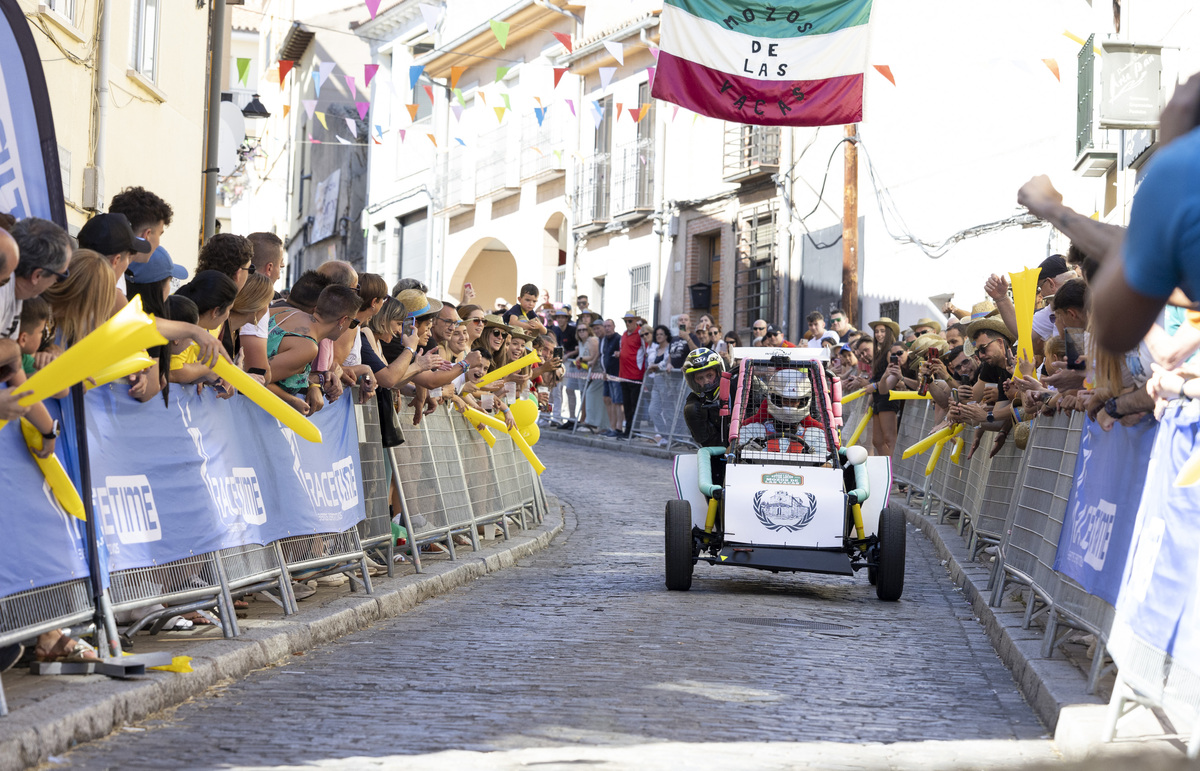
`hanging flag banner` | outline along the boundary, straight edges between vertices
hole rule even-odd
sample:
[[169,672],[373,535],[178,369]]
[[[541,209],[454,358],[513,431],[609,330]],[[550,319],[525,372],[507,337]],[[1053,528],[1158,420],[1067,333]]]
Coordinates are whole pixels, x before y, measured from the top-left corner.
[[336,135],[337,140],[344,145],[349,145],[353,143],[339,135]]
[[573,100],[569,99],[563,100],[566,102],[572,115],[577,117]]
[[546,111],[545,108],[535,107],[534,110],[535,114],[539,127],[541,127],[543,123]]
[[564,74],[570,69],[566,67],[554,67],[553,70],[554,76],[553,87],[557,88]]
[[510,23],[492,20],[489,23],[493,33],[500,44],[502,49],[506,48],[507,40],[510,27]]
[[428,97],[431,105],[434,100],[434,95],[432,86],[426,84],[423,88]]
[[493,109],[496,115],[498,122],[502,122],[506,107],[494,107]]
[[358,130],[354,119],[348,117],[344,119],[347,127],[352,136],[357,137]]
[[494,82],[499,82],[506,76],[510,69],[509,67],[497,67]]
[[623,103],[615,103],[616,111],[616,120],[620,119],[624,107]]
[[418,105],[414,104],[405,105],[408,112],[410,116],[410,120],[415,122],[418,111]]
[[422,17],[428,30],[434,32],[442,16],[444,9],[423,3],[419,7]]
[[409,67],[410,89],[415,89],[417,83],[424,69],[424,65],[413,65]]
[[504,92],[501,96],[503,102],[506,109],[511,109],[511,105],[509,99],[509,94]]
[[567,51],[568,53],[572,52],[573,48],[571,37],[568,33],[556,32],[552,32],[552,34],[563,46]]
[[364,67],[364,88],[369,88],[371,82],[377,73],[380,66],[379,64],[366,64]]
[[618,42],[606,41],[602,44],[608,52],[620,65],[624,66],[624,45]]
[[381,0],[364,0],[372,20],[376,18],[376,17]]
[[318,120],[325,129],[328,130],[328,127],[326,121],[326,114],[320,111],[316,111],[315,115]]
[[615,67],[600,67],[598,70],[601,81],[601,89],[603,90],[607,89],[612,80],[617,68]]
[[648,83],[652,91],[656,72],[656,66],[649,66],[645,69],[648,74]]
[[302,100],[302,104],[310,120],[313,118],[316,104],[317,104],[317,100]]
[[57,140],[40,56],[23,11],[14,0],[0,0],[0,210],[20,219],[33,216],[51,220],[65,228],[67,224]]
[[238,57],[236,61],[238,74],[238,83],[244,86],[248,84],[248,77],[251,58]]
[[402,145],[406,137],[406,130],[404,129],[397,129],[398,133],[400,137]]
[[459,137],[455,137],[455,141],[461,146],[465,147],[466,143]]
[[841,125],[863,120],[863,84],[867,61],[872,0],[826,0],[797,8],[749,7],[735,9],[712,0],[665,0],[661,16],[661,47],[652,95],[704,115],[744,124],[806,126]]
[[431,142],[434,146],[435,147],[437,147],[437,141],[435,135],[431,133],[427,133],[427,136]]
[[454,95],[460,106],[466,108],[465,99],[461,89],[454,89]]
[[1042,59],[1043,63],[1049,68],[1057,80],[1061,82],[1061,78],[1058,64],[1056,59],[1051,58],[1049,59]]
[[280,90],[282,91],[284,84],[284,80],[289,72],[293,69],[295,62],[294,60],[279,60],[278,65],[279,80]]
[[896,84],[894,77],[889,65],[873,65],[874,68],[890,82],[891,82],[894,87]]
[[628,113],[634,122],[636,123],[640,121],[640,108],[629,108]]
[[455,118],[456,122],[461,120],[461,117],[464,109],[465,108],[461,105],[456,104],[451,106],[451,110]]
[[355,103],[360,120],[366,120],[370,105],[369,102],[361,101]]
[[352,99],[356,98],[357,92],[355,80],[354,76],[346,75],[344,77]]
[[290,112],[291,106],[290,104],[285,104],[282,106],[283,112],[283,117],[286,118]]
[[467,68],[466,66],[451,66],[450,86],[452,90],[457,89],[457,83]]

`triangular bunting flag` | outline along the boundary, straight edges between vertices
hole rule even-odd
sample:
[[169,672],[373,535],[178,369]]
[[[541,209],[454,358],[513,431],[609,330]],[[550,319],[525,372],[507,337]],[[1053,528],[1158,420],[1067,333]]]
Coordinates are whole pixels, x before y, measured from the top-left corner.
[[531,146],[530,149],[538,153],[540,157],[541,156],[544,156],[544,153],[539,147],[535,146]]
[[499,122],[502,122],[506,107],[494,107],[493,109]]
[[437,146],[437,141],[435,135],[431,133],[427,133],[427,136],[431,142],[436,148]]
[[534,110],[535,114],[539,127],[542,126],[545,115],[545,109],[537,106]]
[[451,110],[455,117],[456,121],[460,121],[464,108],[462,105],[456,105],[451,105]]
[[432,86],[426,84],[423,88],[428,97],[431,104],[433,103],[434,99],[434,94]]
[[328,130],[328,127],[326,121],[326,117],[325,113],[320,111],[316,111],[315,115],[318,120],[325,129]]
[[365,101],[355,102],[360,120],[365,120],[369,111],[370,103]]
[[358,131],[357,126],[354,119],[348,117],[344,119],[347,127],[350,132],[353,136],[357,137]]
[[553,36],[566,48],[567,52],[572,52],[573,49],[572,44],[571,37],[568,33],[556,32],[552,32]]
[[356,98],[357,92],[355,80],[354,76],[346,75],[344,77],[352,99]]
[[573,100],[565,99],[564,101],[567,103],[572,115],[572,116],[576,116],[575,106],[574,105]]
[[509,67],[497,67],[494,82],[499,82],[506,76],[510,69]]
[[651,105],[649,104],[643,104],[637,112],[636,122],[640,123],[645,117],[648,113]]
[[404,129],[399,129],[397,130],[400,136],[401,143],[403,143],[406,137],[406,130]]
[[511,109],[511,105],[509,99],[509,93],[501,93],[501,97],[504,103],[506,109]]
[[554,150],[553,153],[559,165],[561,165],[562,161],[562,150]]
[[619,120],[623,111],[624,107],[623,103],[615,103],[616,111],[616,119]]
[[892,72],[889,65],[872,65],[876,70],[895,86],[896,83]]
[[336,66],[335,62],[322,62],[319,66],[320,80],[322,86],[325,83]]
[[337,140],[344,145],[349,145],[353,143],[339,135],[336,135]]
[[554,86],[556,89],[563,76],[570,69],[566,67],[553,67],[554,77]]
[[424,69],[424,65],[413,65],[409,67],[410,89],[415,89],[417,83]]
[[477,98],[486,106],[486,93],[482,91],[477,91]]
[[608,88],[617,69],[616,67],[600,67],[598,69],[600,76],[602,90]]
[[292,60],[280,60],[278,67],[280,88],[282,90],[284,83],[284,79],[294,66],[295,62]]
[[377,73],[380,66],[379,64],[366,64],[364,67],[364,88],[369,88],[371,82]]
[[640,119],[639,115],[640,110],[637,108],[629,108],[628,113],[636,124]]
[[322,143],[318,140],[314,139],[312,135],[309,135],[309,142],[312,143],[317,144]]
[[429,31],[434,31],[442,15],[442,9],[428,4],[422,3],[419,8],[426,26]]
[[617,60],[620,65],[624,66],[624,45],[618,42],[606,41],[602,44],[612,57]]
[[245,86],[248,82],[248,76],[249,72],[250,58],[237,57],[238,82]]
[[414,104],[405,105],[408,112],[411,120],[415,122],[418,109],[418,105]]
[[454,89],[455,97],[461,107],[466,108],[465,99],[461,89]]
[[382,140],[383,135],[383,131],[381,125],[375,125],[374,129],[377,136]]
[[1042,60],[1058,80],[1061,82],[1060,71],[1056,59],[1044,59]]
[[457,87],[457,83],[467,68],[466,66],[451,66],[450,86],[452,90]]
[[367,8],[370,14],[371,19],[375,19],[381,0],[364,0]]
[[286,118],[290,112],[291,104],[283,104],[283,117]]
[[674,108],[672,116],[672,122],[674,121],[678,114],[680,107],[679,105],[674,105]]
[[540,97],[534,96],[536,97],[533,97],[535,101],[539,107],[543,105],[542,104]]
[[321,85],[320,74],[317,70],[312,73],[313,84],[314,82],[315,95],[319,98],[319,94]]
[[603,120],[604,114],[604,109],[597,100],[592,102],[594,124],[597,129],[600,124]]
[[507,39],[509,32],[510,24],[506,22],[491,20],[490,25],[492,31],[503,49],[506,48]]
[[649,46],[649,51],[656,61],[659,59],[660,51],[659,47],[653,45]]
[[302,100],[302,104],[310,120],[313,118],[314,114],[315,107],[317,103],[317,100]]
[[465,142],[459,137],[455,137],[455,141],[461,146],[466,146]]
[[646,68],[648,75],[648,84],[651,90],[653,89],[653,86],[657,68],[654,66],[650,66]]

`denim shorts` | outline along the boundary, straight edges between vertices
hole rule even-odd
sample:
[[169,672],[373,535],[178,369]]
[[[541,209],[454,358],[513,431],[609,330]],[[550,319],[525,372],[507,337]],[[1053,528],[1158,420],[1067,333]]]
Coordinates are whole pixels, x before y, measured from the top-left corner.
[[605,381],[605,395],[608,396],[613,404],[623,404],[623,400],[622,383],[615,381]]

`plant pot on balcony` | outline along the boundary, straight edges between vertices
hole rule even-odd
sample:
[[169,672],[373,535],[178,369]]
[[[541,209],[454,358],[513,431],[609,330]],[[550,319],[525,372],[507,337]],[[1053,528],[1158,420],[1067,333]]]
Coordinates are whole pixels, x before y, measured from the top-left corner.
[[711,284],[705,283],[697,283],[688,287],[690,293],[691,305],[691,309],[702,310],[709,310],[711,307],[711,299],[712,289]]

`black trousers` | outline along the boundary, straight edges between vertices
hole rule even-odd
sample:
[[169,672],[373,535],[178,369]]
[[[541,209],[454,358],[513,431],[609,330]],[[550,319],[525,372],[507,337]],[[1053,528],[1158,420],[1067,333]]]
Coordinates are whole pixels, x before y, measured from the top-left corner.
[[633,427],[636,408],[641,388],[641,383],[622,382],[621,385],[624,411],[625,415],[625,424],[624,435],[629,436]]

